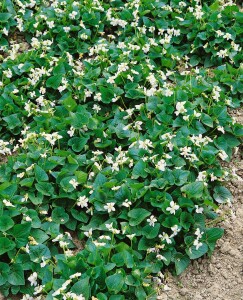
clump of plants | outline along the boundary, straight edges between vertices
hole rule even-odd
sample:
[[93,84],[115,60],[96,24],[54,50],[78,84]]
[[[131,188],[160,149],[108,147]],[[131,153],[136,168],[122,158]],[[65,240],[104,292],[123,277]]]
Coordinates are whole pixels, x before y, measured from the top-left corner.
[[[206,226],[207,219],[216,219],[218,204],[232,202],[232,195],[222,182],[237,175],[237,170],[222,168],[221,161],[229,162],[234,148],[240,145],[243,129],[229,114],[230,109],[240,107],[242,88],[241,48],[242,16],[238,6],[231,1],[146,1],[119,1],[5,0],[0,3],[0,154],[8,159],[0,165],[0,290],[5,296],[19,294],[25,299],[96,299],[101,300],[156,299],[157,290],[164,287],[164,271],[168,269],[177,274],[183,272],[191,261],[206,254],[211,255],[217,241],[223,234],[223,229]],[[77,240],[82,241],[82,247],[77,249]]]

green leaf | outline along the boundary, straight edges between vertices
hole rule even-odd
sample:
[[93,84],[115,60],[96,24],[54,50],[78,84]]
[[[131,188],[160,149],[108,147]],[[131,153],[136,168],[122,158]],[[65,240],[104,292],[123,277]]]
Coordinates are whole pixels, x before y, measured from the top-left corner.
[[[87,112],[86,109],[83,108],[80,112],[70,113],[71,119],[71,124],[75,129],[79,129],[83,127],[83,125],[87,125],[89,122],[91,115],[90,117],[90,113]],[[79,105],[78,109],[80,107]]]
[[72,98],[71,94],[67,93],[65,95],[64,94],[60,100],[64,107],[69,111],[73,111],[77,106],[77,105],[76,101]]
[[141,99],[145,97],[143,93],[144,92],[138,91],[140,90],[131,89],[127,91],[125,95],[127,98],[134,99]]
[[36,243],[40,243],[40,244],[45,242],[45,241],[49,239],[49,235],[46,234],[43,230],[37,229],[32,229],[30,233],[30,235],[38,242]]
[[186,252],[190,259],[196,259],[202,256],[208,252],[208,248],[207,244],[203,243],[202,243],[203,245],[198,248],[198,251],[195,246],[193,246],[188,249],[186,249]]
[[64,75],[66,72],[65,68],[64,63],[61,62],[57,64],[53,69],[53,74],[56,75],[60,75],[60,74]]
[[153,240],[149,240],[144,237],[142,237],[139,242],[138,244],[138,248],[139,252],[141,250],[146,250],[151,247],[153,246]]
[[21,187],[25,186],[26,187],[30,187],[32,186],[35,179],[34,177],[28,177],[30,178],[25,178],[19,182],[19,183]]
[[22,126],[22,122],[21,122],[18,114],[13,114],[11,115],[10,115],[6,117],[3,118],[3,119],[8,125],[9,129],[14,129],[14,128]]
[[87,278],[81,279],[72,286],[71,291],[76,294],[78,295],[82,295],[81,294],[85,297],[86,300],[90,299],[90,288],[89,277],[85,277]]
[[226,203],[228,201],[232,201],[233,197],[231,193],[226,187],[221,186],[217,186],[214,188],[214,192],[213,196],[216,202],[221,203]]
[[143,161],[142,160],[138,161],[135,165],[133,169],[132,176],[136,179],[140,177],[145,178],[147,177],[147,172],[145,171],[146,165],[147,164]]
[[213,164],[216,158],[215,151],[209,150],[202,150],[201,152],[201,156],[205,162],[206,163],[210,165]]
[[146,238],[151,239],[152,239],[158,236],[159,231],[160,227],[160,225],[161,224],[157,223],[153,226],[155,227],[148,225],[147,225],[141,230],[142,236],[143,234]]
[[93,185],[95,189],[99,188],[99,187],[103,186],[103,185],[107,180],[107,179],[102,173],[98,173],[94,181],[94,184]]
[[48,78],[46,82],[46,87],[50,87],[51,88],[56,89],[60,86],[62,79],[62,75],[58,74],[60,75],[55,75]]
[[126,265],[127,268],[133,268],[134,264],[134,260],[133,257],[128,251],[124,250],[125,251],[122,251],[113,255],[111,261],[115,263],[116,265],[116,266],[120,267],[124,265]]
[[194,67],[194,66],[198,65],[201,60],[202,59],[198,56],[196,55],[192,55],[194,56],[191,56],[190,61],[190,65]]
[[173,216],[168,216],[170,217],[166,217],[164,221],[162,223],[163,226],[167,228],[170,228],[175,225],[179,225],[179,222],[177,218]]
[[30,259],[32,262],[39,263],[42,261],[42,257],[45,257],[43,258],[47,259],[51,258],[51,254],[49,248],[46,246],[42,244],[37,244],[39,245],[30,246]]
[[136,294],[137,299],[142,300],[146,300],[147,298],[146,292],[144,290],[142,286],[138,286],[140,287],[136,287],[135,292],[135,296]]
[[215,247],[217,240],[222,237],[224,233],[224,229],[222,228],[208,228],[205,230],[206,234],[206,242],[210,250],[210,254],[209,252],[210,256]]
[[207,228],[206,231],[206,238],[208,242],[212,242],[216,241],[222,237],[224,233],[224,229],[222,228]]
[[213,128],[213,119],[208,115],[204,113],[201,114],[201,119],[202,123],[212,128]]
[[12,14],[10,13],[0,13],[0,22],[5,23],[6,22],[11,18]]
[[102,102],[105,103],[110,103],[112,102],[112,98],[114,98],[114,90],[107,87],[103,87],[101,86],[99,87],[101,94]]
[[187,179],[190,173],[190,171],[175,169],[177,170],[173,170],[173,175],[175,179],[175,184],[178,186],[180,186],[186,183],[187,181]]
[[194,222],[194,220],[191,214],[187,212],[182,212],[180,216],[180,224],[183,228],[188,229],[189,229]]
[[36,182],[35,186],[38,191],[44,195],[49,196],[53,195],[54,193],[54,189],[51,183],[41,182],[37,183]]
[[10,234],[12,234],[16,241],[16,244],[19,248],[26,245],[28,241],[28,239],[30,232],[31,228],[31,224],[32,223],[28,222],[23,224],[18,224],[14,226],[11,230]]
[[52,215],[51,216],[53,221],[59,224],[65,224],[69,219],[69,215],[66,213],[64,208],[60,207],[56,207],[52,212]]
[[179,275],[189,266],[190,262],[190,260],[188,256],[186,255],[183,256],[181,253],[180,255],[176,255],[175,260],[175,262],[176,274]]
[[36,179],[38,182],[42,181],[46,181],[48,180],[48,176],[47,174],[40,166],[36,165],[35,166],[35,175]]
[[87,222],[89,219],[89,218],[85,212],[76,210],[77,209],[71,209],[71,213],[73,217],[77,220],[82,222],[87,223]]
[[0,286],[4,285],[7,281],[9,276],[9,272],[10,268],[8,264],[1,262],[0,263]]
[[9,239],[5,237],[1,237],[0,240],[0,255],[1,255],[13,249],[14,249],[15,245],[15,243]]
[[78,183],[81,184],[85,183],[87,180],[88,174],[82,171],[75,171],[75,173],[74,173],[77,178]]
[[75,180],[77,179],[72,176],[67,176],[69,177],[64,177],[60,182],[60,186],[62,187],[64,191],[69,193],[70,192],[74,191],[74,188],[72,184],[70,184],[70,180],[75,179]]
[[88,138],[80,137],[75,137],[71,138],[68,142],[68,145],[71,146],[73,151],[76,152],[80,152],[85,146],[87,144]]
[[128,215],[131,219],[130,218],[129,223],[131,226],[135,226],[141,223],[144,219],[150,215],[150,212],[145,209],[141,208],[136,208],[129,211]]
[[11,276],[8,277],[8,281],[10,284],[15,286],[20,285],[25,285],[24,272],[22,266],[19,264],[15,264],[11,266],[10,272]]
[[198,181],[186,185],[181,188],[181,191],[186,193],[188,197],[194,198],[198,198],[202,197],[204,189],[204,183],[199,181]]
[[3,231],[4,232],[8,230],[14,226],[14,221],[8,216],[1,216],[0,219],[0,231]]
[[107,277],[105,280],[107,287],[110,292],[114,292],[116,294],[121,290],[125,281],[123,275],[121,273],[117,273]]

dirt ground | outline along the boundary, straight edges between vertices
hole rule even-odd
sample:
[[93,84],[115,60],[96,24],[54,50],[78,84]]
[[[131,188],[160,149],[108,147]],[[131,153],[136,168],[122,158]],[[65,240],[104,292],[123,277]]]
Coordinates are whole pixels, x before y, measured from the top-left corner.
[[[193,263],[181,276],[177,277],[168,276],[166,283],[170,290],[162,292],[159,298],[161,300],[243,300],[243,226],[242,222],[243,218],[243,199],[242,194],[243,186],[243,182],[238,181],[231,184],[231,190],[234,196],[233,207],[225,207],[222,209],[222,213],[230,211],[229,215],[225,217],[225,220],[220,224],[225,230],[225,235],[218,242],[216,249],[211,258],[206,258],[195,261]],[[242,168],[243,168],[243,164],[241,163]]]

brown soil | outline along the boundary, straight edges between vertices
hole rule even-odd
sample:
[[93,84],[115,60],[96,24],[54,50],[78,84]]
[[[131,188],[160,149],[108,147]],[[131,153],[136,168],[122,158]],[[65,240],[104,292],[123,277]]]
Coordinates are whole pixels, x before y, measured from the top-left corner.
[[225,206],[222,209],[222,214],[226,212],[225,220],[216,226],[222,226],[225,230],[225,235],[218,241],[216,249],[211,258],[204,258],[193,262],[191,266],[179,277],[173,277],[169,274],[166,283],[171,290],[162,292],[159,299],[164,300],[243,300],[243,261],[242,257],[243,251],[243,226],[242,222],[243,216],[243,199],[242,195],[243,185],[243,181],[231,182],[230,188],[234,196],[233,207]]

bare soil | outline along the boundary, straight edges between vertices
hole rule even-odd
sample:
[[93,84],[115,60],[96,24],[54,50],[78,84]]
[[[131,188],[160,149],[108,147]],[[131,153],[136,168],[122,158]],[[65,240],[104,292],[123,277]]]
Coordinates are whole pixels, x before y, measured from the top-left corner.
[[222,214],[226,214],[225,220],[216,226],[222,226],[225,230],[225,235],[218,241],[216,249],[211,258],[205,258],[194,261],[184,273],[177,277],[173,277],[170,273],[166,279],[166,283],[170,290],[168,291],[163,291],[158,299],[165,300],[243,300],[243,226],[242,222],[243,218],[243,199],[242,195],[243,185],[243,181],[237,181],[230,184],[231,190],[234,196],[234,201],[232,207],[226,206],[222,207]]

